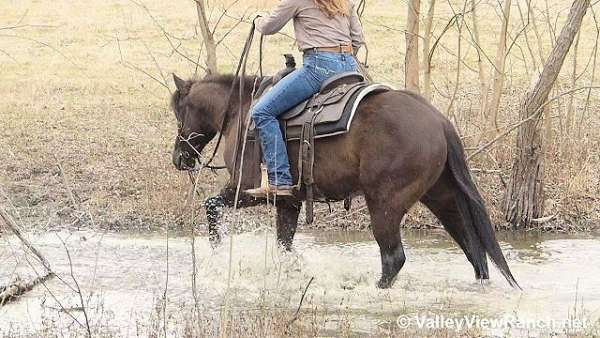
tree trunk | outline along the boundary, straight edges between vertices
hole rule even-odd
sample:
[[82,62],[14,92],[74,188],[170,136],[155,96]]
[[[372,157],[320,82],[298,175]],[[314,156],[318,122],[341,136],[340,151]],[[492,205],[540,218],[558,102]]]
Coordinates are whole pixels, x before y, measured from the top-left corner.
[[432,97],[431,90],[431,61],[429,58],[431,39],[435,9],[436,0],[429,0],[429,5],[427,15],[425,22],[423,48],[422,62],[424,67],[423,92],[424,96],[427,100],[431,101]]
[[419,79],[419,53],[418,49],[419,29],[420,0],[409,0],[408,5],[407,27],[405,35],[406,43],[405,70],[405,87],[409,90],[418,93],[420,92]]
[[544,163],[543,159],[541,119],[544,115],[540,113],[559,74],[571,46],[579,30],[584,16],[590,4],[590,0],[575,0],[573,4],[567,21],[554,47],[545,64],[542,72],[536,84],[526,95],[520,108],[520,116],[523,120],[531,119],[520,127],[517,137],[517,152],[512,171],[511,178],[505,198],[505,208],[504,212],[506,220],[516,228],[523,226],[531,226],[532,220],[542,217],[544,210]]
[[510,0],[506,0],[503,11],[503,19],[499,42],[498,42],[494,73],[492,97],[490,102],[486,106],[488,122],[488,125],[498,129],[497,122],[497,115],[503,90],[505,73],[504,75],[505,68],[507,44],[507,33],[510,17],[512,1]]
[[217,62],[216,43],[214,39],[214,35],[210,28],[208,20],[206,14],[206,9],[205,0],[195,0],[196,2],[197,12],[199,24],[200,29],[203,40],[204,46],[206,50],[206,67],[208,72],[212,74],[218,73]]

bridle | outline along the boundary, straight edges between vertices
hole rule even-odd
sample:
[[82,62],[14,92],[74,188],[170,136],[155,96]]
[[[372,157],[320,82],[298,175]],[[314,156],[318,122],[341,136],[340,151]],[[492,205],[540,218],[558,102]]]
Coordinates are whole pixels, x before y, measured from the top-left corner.
[[195,160],[200,164],[198,169],[194,168],[187,171],[198,171],[203,168],[207,168],[213,170],[219,170],[226,169],[226,166],[212,166],[210,163],[211,161],[204,163],[200,160],[201,156],[201,153],[198,149],[199,146],[204,146],[207,144],[198,144],[194,145],[192,141],[195,139],[202,137],[207,137],[207,135],[202,133],[193,132],[186,137],[182,136],[183,125],[183,121],[178,121],[178,133],[177,137],[179,141],[187,144],[188,148],[192,150],[194,154],[190,154],[190,152],[186,150],[181,150],[181,155],[184,159],[189,160],[194,157],[191,155],[196,155]]
[[[215,166],[211,165],[216,156],[222,141],[223,131],[226,127],[228,122],[228,113],[234,93],[236,81],[239,81],[239,100],[240,118],[243,107],[242,99],[244,88],[244,81],[247,58],[253,41],[255,29],[255,24],[253,20],[251,27],[250,32],[246,40],[230,89],[225,109],[218,134],[217,143],[210,158],[205,164],[200,161],[201,153],[197,150],[198,145],[194,146],[191,141],[199,137],[205,137],[208,135],[193,132],[187,137],[183,137],[182,134],[184,127],[182,118],[178,118],[178,140],[185,143],[193,150],[200,165],[199,167],[188,171],[192,180],[191,171],[199,171],[203,168],[207,168],[213,170],[227,169],[227,166]],[[186,150],[185,155],[182,151],[182,156],[187,159],[191,159],[191,155]],[[261,56],[260,67],[262,73],[262,37],[261,40]],[[238,165],[235,163],[234,168]],[[237,160],[237,155],[235,159]]]

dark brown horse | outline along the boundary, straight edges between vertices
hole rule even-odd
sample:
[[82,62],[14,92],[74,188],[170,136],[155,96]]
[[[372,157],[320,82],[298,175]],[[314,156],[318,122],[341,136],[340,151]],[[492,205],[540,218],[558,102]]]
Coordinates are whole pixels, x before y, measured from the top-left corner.
[[[433,212],[460,247],[473,267],[477,279],[489,279],[487,260],[488,255],[511,285],[518,287],[501,251],[483,201],[469,173],[460,139],[451,123],[435,108],[420,96],[407,91],[389,91],[368,96],[360,105],[348,134],[315,140],[315,154],[314,177],[316,190],[329,200],[343,200],[349,196],[364,195],[370,215],[373,234],[380,248],[382,272],[378,287],[389,288],[406,260],[401,240],[400,223],[404,215],[416,202],[421,201]],[[237,93],[227,105],[229,93],[238,89],[232,88],[233,76],[212,76],[198,81],[184,81],[175,76],[177,89],[172,98],[172,106],[179,124],[179,133],[175,142],[173,157],[174,165],[181,170],[193,168],[202,150],[217,134],[221,132],[224,159],[230,175],[235,176],[233,171],[238,123],[247,119],[238,119],[240,102]],[[289,199],[280,199],[277,204],[277,237],[282,246],[289,249],[296,230],[302,196]],[[219,242],[217,227],[223,207],[233,207],[237,181],[232,179],[219,195],[208,199],[205,203],[211,241]],[[244,114],[248,113],[255,77],[246,77],[241,103]],[[297,181],[298,141],[288,143],[292,172]],[[263,202],[241,194],[238,207],[252,206]],[[252,183],[242,179],[241,190],[252,188]],[[228,123],[220,130],[226,113]]]

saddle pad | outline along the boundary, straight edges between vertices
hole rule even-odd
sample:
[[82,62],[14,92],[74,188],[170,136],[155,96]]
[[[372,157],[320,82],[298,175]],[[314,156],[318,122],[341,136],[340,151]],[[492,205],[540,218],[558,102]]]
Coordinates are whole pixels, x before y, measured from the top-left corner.
[[338,103],[307,109],[299,115],[295,116],[288,120],[281,121],[284,127],[286,140],[299,140],[305,123],[310,123],[314,116],[314,138],[322,138],[347,133],[350,128],[353,119],[360,103],[369,94],[391,90],[388,86],[380,84],[362,84],[351,88],[346,92],[344,97]]

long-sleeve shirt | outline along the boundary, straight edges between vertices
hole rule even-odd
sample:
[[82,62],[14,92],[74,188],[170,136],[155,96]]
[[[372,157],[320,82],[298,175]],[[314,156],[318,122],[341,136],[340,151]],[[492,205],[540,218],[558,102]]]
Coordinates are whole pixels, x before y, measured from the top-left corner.
[[333,17],[329,17],[319,9],[313,0],[281,0],[277,8],[268,17],[260,18],[256,21],[256,29],[264,35],[269,35],[274,34],[281,30],[289,21],[293,19],[295,35],[300,50],[318,47],[333,47],[352,44],[356,51],[364,42],[363,31],[356,11],[353,5],[351,12],[346,16],[338,15]]

